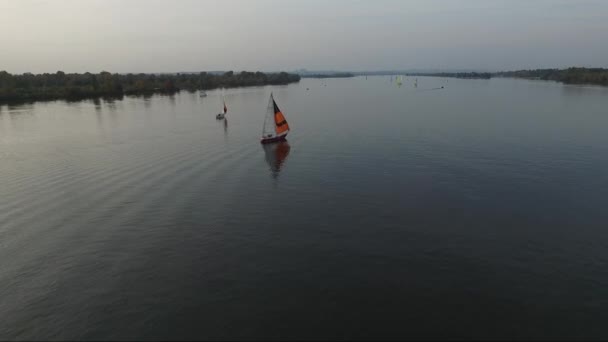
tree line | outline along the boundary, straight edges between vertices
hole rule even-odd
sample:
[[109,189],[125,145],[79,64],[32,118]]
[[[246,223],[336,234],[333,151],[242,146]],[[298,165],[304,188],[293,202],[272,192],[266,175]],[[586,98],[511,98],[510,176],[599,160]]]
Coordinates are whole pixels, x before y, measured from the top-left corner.
[[604,85],[608,86],[608,69],[600,68],[581,68],[573,67],[566,69],[546,69],[524,70],[506,72],[496,73],[496,76],[546,80],[561,82],[567,84],[591,84]]
[[354,77],[354,74],[346,72],[338,72],[336,73],[331,73],[307,74],[301,75],[301,77],[306,78],[315,78],[319,79],[330,78],[349,78]]
[[158,74],[122,74],[103,72],[97,74],[89,73],[66,73],[62,72],[38,74],[27,73],[14,75],[4,71],[0,71],[0,102],[88,98],[97,97],[113,97],[117,96],[147,94],[159,92],[164,93],[172,93],[183,89],[190,91],[250,86],[277,85],[283,85],[300,81],[300,75],[283,72],[275,73],[249,72],[245,71],[238,73],[231,71],[219,74],[203,72],[198,73]]
[[541,69],[527,70],[509,71],[490,73],[467,72],[449,73],[419,73],[407,74],[414,76],[428,76],[456,78],[475,79],[489,79],[493,77],[507,77],[544,80],[560,82],[567,84],[592,84],[608,86],[608,69],[600,68],[588,68],[573,67],[565,69]]
[[493,74],[485,72],[484,73],[474,72],[454,72],[452,73],[444,72],[442,73],[408,73],[405,75],[412,76],[425,76],[444,77],[451,78],[472,79],[490,79]]

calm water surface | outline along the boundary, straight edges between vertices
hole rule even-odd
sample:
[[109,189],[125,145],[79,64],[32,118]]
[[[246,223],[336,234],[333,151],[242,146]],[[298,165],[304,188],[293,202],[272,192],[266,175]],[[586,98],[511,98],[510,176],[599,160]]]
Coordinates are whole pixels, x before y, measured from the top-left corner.
[[[476,338],[608,338],[608,89],[509,79],[471,80],[420,78],[418,89],[408,77],[400,89],[386,77],[309,80],[284,87],[245,88],[210,92],[206,99],[190,93],[111,101],[53,102],[0,107],[0,339],[229,339]],[[271,90],[293,129],[287,143],[263,147],[258,142]],[[229,108],[226,122],[214,120],[224,94]]]

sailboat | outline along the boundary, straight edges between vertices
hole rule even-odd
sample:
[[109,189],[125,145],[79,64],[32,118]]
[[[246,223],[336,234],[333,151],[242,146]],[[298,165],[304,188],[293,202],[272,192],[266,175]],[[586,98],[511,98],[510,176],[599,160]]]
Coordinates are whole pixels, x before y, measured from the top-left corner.
[[227,107],[224,99],[223,104],[223,112],[220,113],[216,115],[216,119],[221,120],[219,119],[224,119],[226,114],[227,114]]
[[402,80],[401,76],[398,76],[397,79],[397,85],[400,86],[402,85]]
[[287,135],[290,131],[290,127],[281,111],[275,101],[272,93],[271,93],[268,106],[267,111],[264,122],[263,130],[262,134],[261,143],[264,144],[285,140]]

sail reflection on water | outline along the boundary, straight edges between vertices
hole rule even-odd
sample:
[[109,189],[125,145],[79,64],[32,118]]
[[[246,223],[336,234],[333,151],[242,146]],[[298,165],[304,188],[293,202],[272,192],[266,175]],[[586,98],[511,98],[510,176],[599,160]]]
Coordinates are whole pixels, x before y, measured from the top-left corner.
[[289,154],[291,147],[287,141],[281,141],[276,143],[262,145],[265,152],[265,158],[270,168],[272,175],[276,178],[280,172],[283,167],[286,160]]

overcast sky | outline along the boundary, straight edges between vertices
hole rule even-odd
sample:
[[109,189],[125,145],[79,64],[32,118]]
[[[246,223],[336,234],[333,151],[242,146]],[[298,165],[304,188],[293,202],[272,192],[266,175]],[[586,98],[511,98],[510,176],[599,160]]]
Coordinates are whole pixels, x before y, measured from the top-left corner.
[[496,70],[547,67],[588,66],[608,67],[608,0],[387,0],[383,1],[335,0],[51,0],[0,0],[0,69],[15,73],[67,71],[155,72],[215,70],[292,70],[302,68],[314,70],[457,69]]

